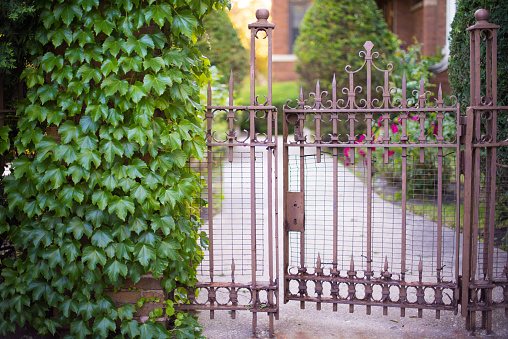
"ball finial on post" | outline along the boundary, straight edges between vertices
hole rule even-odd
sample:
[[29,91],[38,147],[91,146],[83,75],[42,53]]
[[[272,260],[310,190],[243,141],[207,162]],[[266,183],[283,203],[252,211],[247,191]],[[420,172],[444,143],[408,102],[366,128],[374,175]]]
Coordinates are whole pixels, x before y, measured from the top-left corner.
[[478,9],[474,14],[477,21],[488,21],[489,17],[489,12],[485,9]]
[[268,9],[260,8],[262,9],[258,9],[255,14],[257,19],[257,20],[261,21],[262,20],[267,20],[269,16],[269,11]]

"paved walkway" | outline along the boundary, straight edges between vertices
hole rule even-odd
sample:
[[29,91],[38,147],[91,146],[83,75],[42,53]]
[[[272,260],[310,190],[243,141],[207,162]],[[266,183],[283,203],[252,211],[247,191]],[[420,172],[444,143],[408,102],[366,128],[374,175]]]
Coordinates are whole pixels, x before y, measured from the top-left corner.
[[[298,302],[291,302],[280,307],[280,318],[275,324],[276,338],[370,338],[374,336],[392,338],[458,338],[467,337],[469,333],[465,331],[463,318],[450,312],[441,312],[441,320],[435,320],[435,312],[425,311],[422,319],[416,318],[417,311],[406,309],[406,318],[401,318],[399,308],[390,308],[388,316],[382,316],[382,308],[372,307],[372,316],[365,315],[365,307],[357,307],[352,315],[347,305],[339,305],[338,312],[333,313],[331,305],[323,305],[321,311],[315,310],[315,305],[307,304],[307,309],[301,310]],[[216,280],[230,281],[232,258],[235,262],[235,281],[250,281],[249,264],[250,253],[249,154],[247,149],[247,153],[236,153],[233,163],[224,162],[222,168],[222,178],[216,178],[216,187],[220,187],[222,206],[214,216],[214,231],[215,270]],[[332,195],[332,158],[324,153],[321,164],[317,164],[313,156],[306,157],[306,191],[314,189],[316,193],[306,201],[306,251],[307,265],[313,268],[318,252],[323,262],[331,262],[331,226],[324,230],[322,225],[331,225]],[[340,245],[339,265],[347,269],[352,255],[357,269],[365,269],[365,253],[366,185],[348,169],[339,164],[339,233]],[[400,230],[401,208],[374,195],[373,200],[373,267],[378,274],[387,256],[391,270],[400,270]],[[407,269],[416,279],[418,263],[421,257],[424,263],[424,272],[430,276],[435,269],[437,224],[420,216],[408,213]],[[251,338],[251,312],[237,312],[236,319],[232,320],[227,312],[215,312],[215,320],[210,320],[207,312],[201,312],[199,316],[200,322],[204,327],[204,334],[209,338]],[[258,246],[258,271],[260,279],[267,280],[263,267],[267,262],[267,238],[262,236],[266,222],[267,207],[266,202],[266,156],[261,148],[260,153],[256,154],[256,215]],[[443,227],[443,273],[452,279],[454,272],[454,263],[456,243],[454,230]],[[495,310],[494,315],[494,331],[499,338],[508,338],[508,323],[503,310]],[[268,317],[262,314],[258,318],[258,337],[267,337]],[[282,192],[282,146],[279,152],[279,192]],[[282,218],[280,219],[279,247],[282,255]],[[279,194],[279,216],[282,217],[282,194]],[[296,149],[291,152],[294,161],[300,158],[294,153]],[[297,250],[293,249],[292,257],[298,258]],[[202,267],[206,273],[208,261]],[[496,253],[506,257],[506,252]],[[218,298],[228,298],[219,294]],[[220,243],[219,236],[224,240]]]

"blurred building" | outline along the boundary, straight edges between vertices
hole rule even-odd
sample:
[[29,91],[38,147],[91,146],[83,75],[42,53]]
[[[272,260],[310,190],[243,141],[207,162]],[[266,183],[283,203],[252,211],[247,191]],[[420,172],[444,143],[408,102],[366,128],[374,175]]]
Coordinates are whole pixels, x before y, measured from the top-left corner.
[[[422,50],[423,54],[427,56],[442,52],[444,56],[442,61],[431,68],[436,74],[435,83],[442,83],[446,92],[449,88],[447,69],[448,63],[448,35],[455,11],[455,0],[376,0],[377,5],[382,11],[385,19],[391,31],[398,35],[405,45],[413,44],[415,38],[423,45]],[[301,22],[312,1],[302,0],[272,0],[272,8],[271,13],[272,21],[276,26],[273,38],[273,75],[275,81],[290,81],[298,79],[294,69],[296,57],[293,53],[293,46],[298,34]]]

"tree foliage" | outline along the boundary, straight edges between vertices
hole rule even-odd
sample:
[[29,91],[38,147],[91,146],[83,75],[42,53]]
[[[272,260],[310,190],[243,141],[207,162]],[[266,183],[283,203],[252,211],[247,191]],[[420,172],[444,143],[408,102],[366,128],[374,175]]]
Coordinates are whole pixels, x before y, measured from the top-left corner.
[[203,38],[197,45],[204,55],[208,57],[210,63],[218,68],[219,72],[222,76],[220,83],[228,84],[230,72],[232,71],[235,80],[235,84],[240,84],[249,71],[249,56],[247,51],[241,42],[238,31],[235,29],[229,17],[225,11],[215,11],[208,16],[203,20],[206,33]]
[[[348,87],[348,75],[344,70],[347,65],[351,65],[351,70],[357,70],[363,63],[363,59],[358,57],[358,53],[364,50],[363,46],[366,41],[372,41],[375,50],[381,53],[380,58],[375,61],[383,69],[387,60],[392,60],[391,55],[399,45],[396,38],[388,29],[385,21],[374,0],[355,1],[351,0],[335,0],[331,1],[315,0],[305,15],[300,28],[300,32],[295,44],[295,53],[298,58],[296,69],[305,92],[312,92],[315,88],[315,82],[319,79],[322,89],[330,91],[333,75],[336,74],[339,91],[344,87]],[[362,86],[365,82],[365,72],[356,75],[355,74],[356,83]]]
[[[17,257],[3,260],[0,287],[0,334],[30,324],[42,334],[53,333],[66,326],[73,337],[83,338],[91,334],[102,337],[117,335],[146,338],[175,336],[180,338],[192,336],[197,325],[192,317],[179,313],[172,332],[152,320],[140,325],[133,320],[134,305],[126,304],[118,308],[104,290],[108,287],[120,288],[127,277],[137,282],[144,273],[160,277],[167,292],[173,292],[178,284],[193,285],[202,253],[199,243],[207,241],[198,231],[199,223],[192,205],[194,193],[200,189],[197,178],[185,168],[190,156],[202,158],[204,148],[203,132],[197,115],[200,84],[207,82],[207,62],[193,43],[203,31],[202,18],[213,9],[227,4],[220,0],[172,2],[75,0],[40,2],[40,21],[32,63],[22,73],[28,88],[26,98],[19,106],[19,133],[14,143],[20,156],[13,162],[13,174],[4,179],[9,206],[0,210],[0,232],[7,235],[18,250]],[[167,303],[167,315],[173,314],[172,304]],[[19,226],[11,226],[11,219],[16,219]]]
[[[497,33],[497,49],[498,73],[497,82],[498,94],[497,101],[499,106],[508,105],[508,49],[508,2],[500,0],[458,0],[457,5],[457,10],[452,25],[450,48],[449,75],[451,87],[461,104],[462,113],[465,113],[466,107],[470,106],[470,66],[469,33],[465,30],[476,23],[474,15],[475,11],[481,8],[489,10],[489,22],[500,26]],[[508,190],[502,185],[497,185],[498,191],[496,195],[496,220],[497,224],[505,223],[508,215]],[[497,140],[508,140],[508,111],[498,111]],[[500,146],[497,150],[498,163],[508,166],[508,149]],[[485,92],[485,64],[483,59],[481,68],[482,90],[483,96]],[[497,178],[504,178],[508,176],[508,170],[503,167],[498,167]],[[482,56],[485,56],[485,47],[482,43]]]

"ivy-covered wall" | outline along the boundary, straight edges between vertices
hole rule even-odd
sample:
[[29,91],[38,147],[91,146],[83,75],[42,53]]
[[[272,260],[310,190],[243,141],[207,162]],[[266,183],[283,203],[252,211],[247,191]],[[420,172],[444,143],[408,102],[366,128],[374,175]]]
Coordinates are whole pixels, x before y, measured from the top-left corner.
[[4,179],[9,205],[0,211],[0,232],[8,237],[17,250],[16,256],[2,261],[0,288],[0,333],[5,334],[19,327],[32,326],[42,334],[67,331],[75,338],[123,336],[149,338],[197,336],[195,319],[186,314],[175,315],[171,300],[162,305],[167,316],[173,316],[172,327],[166,327],[153,319],[162,315],[163,308],[154,309],[149,320],[143,323],[133,320],[136,310],[151,299],[141,298],[137,303],[115,304],[111,295],[127,284],[135,283],[148,274],[158,279],[167,293],[173,293],[178,284],[193,285],[202,255],[201,243],[206,243],[206,238],[198,232],[199,221],[193,206],[193,196],[200,188],[195,176],[185,168],[190,156],[203,157],[204,138],[197,112],[202,109],[198,102],[199,86],[206,82],[208,62],[195,47],[196,38],[203,33],[202,18],[214,9],[227,5],[225,0],[183,1],[124,0],[116,1],[82,0],[60,1],[37,1],[40,16],[32,62],[23,72],[28,91],[18,110],[20,132],[14,141],[19,157],[13,162],[13,174]]

